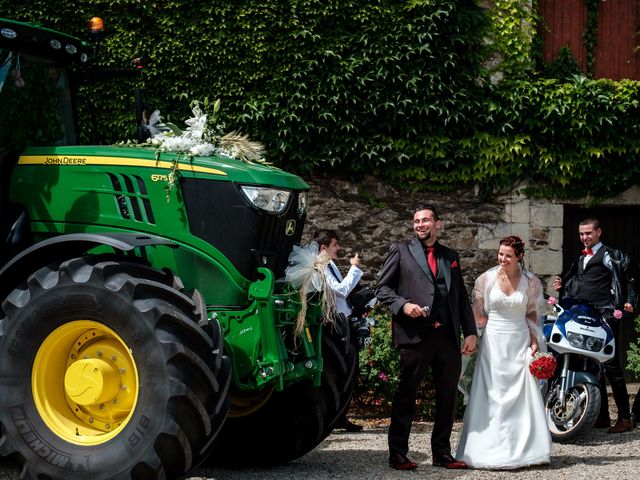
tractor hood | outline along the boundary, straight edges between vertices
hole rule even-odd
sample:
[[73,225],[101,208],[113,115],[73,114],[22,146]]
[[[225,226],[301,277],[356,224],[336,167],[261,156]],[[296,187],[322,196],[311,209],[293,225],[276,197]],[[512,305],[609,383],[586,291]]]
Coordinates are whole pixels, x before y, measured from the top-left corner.
[[40,165],[77,168],[88,166],[112,166],[150,168],[149,173],[166,174],[175,168],[181,176],[192,176],[196,178],[214,177],[218,180],[223,180],[245,184],[265,185],[295,190],[306,190],[310,187],[298,176],[284,171],[275,167],[259,163],[241,161],[233,158],[220,156],[212,157],[191,157],[169,152],[157,153],[153,147],[105,146],[66,146],[64,147],[34,147],[26,149],[19,160],[19,165]]

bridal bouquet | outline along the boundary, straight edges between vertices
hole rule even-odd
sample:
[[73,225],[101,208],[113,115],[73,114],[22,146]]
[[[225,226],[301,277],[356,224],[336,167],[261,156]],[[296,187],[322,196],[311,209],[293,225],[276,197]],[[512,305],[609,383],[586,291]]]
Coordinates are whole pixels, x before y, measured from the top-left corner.
[[539,380],[545,380],[552,377],[556,368],[556,361],[554,356],[549,353],[538,352],[534,356],[529,366],[529,369],[532,375]]

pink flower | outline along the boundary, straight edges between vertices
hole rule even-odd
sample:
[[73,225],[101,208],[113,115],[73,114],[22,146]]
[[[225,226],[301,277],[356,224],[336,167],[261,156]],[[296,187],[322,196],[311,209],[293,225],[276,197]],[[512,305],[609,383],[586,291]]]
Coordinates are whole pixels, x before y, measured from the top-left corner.
[[621,310],[615,309],[613,313],[614,318],[618,319],[622,318],[623,314]]
[[381,381],[386,382],[388,381],[388,376],[382,371],[380,371],[377,376]]
[[548,306],[549,305],[553,305],[557,304],[557,299],[555,297],[551,296],[550,295],[547,301]]

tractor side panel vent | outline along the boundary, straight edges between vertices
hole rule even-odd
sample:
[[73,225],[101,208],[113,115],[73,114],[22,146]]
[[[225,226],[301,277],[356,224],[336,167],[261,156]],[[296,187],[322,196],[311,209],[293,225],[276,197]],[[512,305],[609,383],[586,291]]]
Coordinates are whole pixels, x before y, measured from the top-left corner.
[[152,210],[147,191],[146,186],[141,178],[135,175],[114,174],[108,173],[109,178],[113,189],[117,206],[121,216],[123,219],[155,224],[155,217]]

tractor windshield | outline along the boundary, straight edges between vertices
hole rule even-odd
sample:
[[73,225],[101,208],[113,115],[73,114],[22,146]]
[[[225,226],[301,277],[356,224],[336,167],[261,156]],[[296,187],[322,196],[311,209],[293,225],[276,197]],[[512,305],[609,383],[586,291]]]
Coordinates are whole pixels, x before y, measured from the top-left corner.
[[21,150],[27,146],[62,145],[72,145],[77,141],[69,85],[69,78],[66,68],[53,60],[31,55],[0,49],[0,151]]

